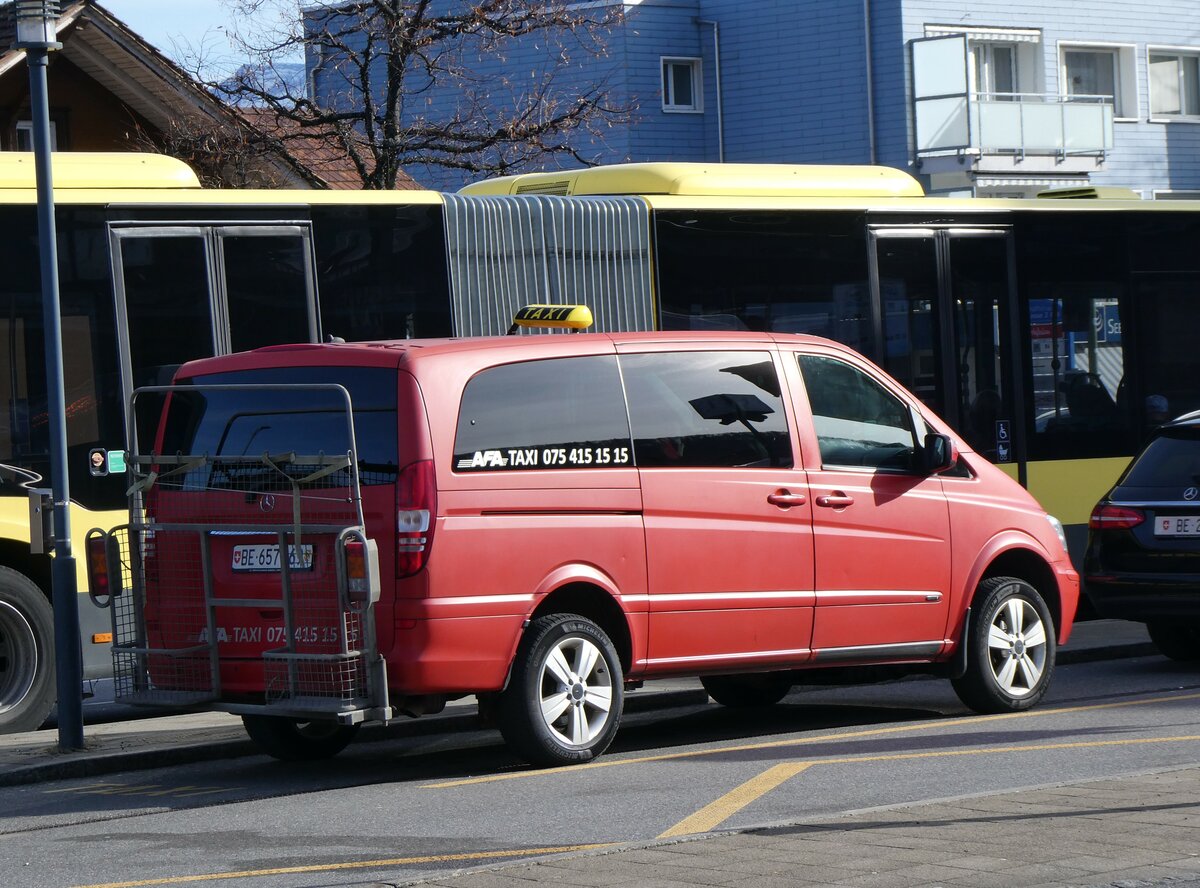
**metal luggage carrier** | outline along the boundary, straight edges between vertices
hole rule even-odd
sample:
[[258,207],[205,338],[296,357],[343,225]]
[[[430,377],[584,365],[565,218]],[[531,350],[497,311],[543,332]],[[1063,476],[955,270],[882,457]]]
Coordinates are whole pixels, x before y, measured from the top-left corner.
[[[343,723],[390,720],[385,662],[377,650],[374,611],[380,588],[376,551],[365,530],[350,395],[340,384],[154,386],[133,393],[128,436],[135,449],[126,455],[130,523],[109,531],[91,530],[87,538],[102,537],[107,554],[109,601],[96,603],[111,607],[116,700],[124,703],[165,706],[200,706],[238,713],[334,719]],[[349,448],[346,453],[230,455],[137,453],[135,414],[139,395],[179,396],[236,390],[332,391],[344,401]],[[261,694],[230,693],[223,687],[222,666],[245,669],[254,658],[261,662]],[[221,617],[239,612],[282,611],[282,627],[251,620],[229,629]],[[254,585],[254,597],[231,597],[229,586]],[[227,647],[250,644],[248,653]]]

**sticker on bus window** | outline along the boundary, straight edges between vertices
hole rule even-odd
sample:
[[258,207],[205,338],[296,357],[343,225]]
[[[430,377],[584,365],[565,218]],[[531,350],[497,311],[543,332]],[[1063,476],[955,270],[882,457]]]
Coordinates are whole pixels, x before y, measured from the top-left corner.
[[631,448],[627,444],[617,445],[578,444],[560,446],[479,450],[455,456],[455,470],[461,472],[485,471],[600,468],[627,467],[633,464]]

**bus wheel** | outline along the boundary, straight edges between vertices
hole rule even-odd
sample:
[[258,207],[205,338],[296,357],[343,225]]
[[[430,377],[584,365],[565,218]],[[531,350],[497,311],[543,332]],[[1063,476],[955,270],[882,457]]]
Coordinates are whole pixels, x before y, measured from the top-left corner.
[[34,731],[44,723],[54,705],[56,697],[55,663],[53,653],[53,617],[51,607],[39,587],[23,575],[9,568],[0,567],[0,733]]
[[1001,713],[1027,710],[1036,704],[1046,692],[1054,666],[1056,645],[1052,620],[1045,602],[1033,587],[1021,580],[1010,577],[993,577],[981,583],[976,596],[967,644],[968,669],[962,677],[953,680],[954,689],[963,703],[979,713]]
[[710,697],[720,705],[732,708],[758,708],[771,706],[781,701],[791,690],[792,685],[789,677],[775,673],[762,673],[758,674],[706,676],[701,677],[701,684]]
[[244,726],[252,741],[270,756],[283,761],[313,761],[331,758],[339,753],[353,740],[359,729],[359,724],[345,725],[329,720],[306,721],[274,716],[243,715]]
[[519,645],[509,685],[500,698],[497,714],[502,737],[515,752],[535,765],[552,766],[587,762],[603,753],[613,740],[621,718],[623,702],[623,673],[613,643],[598,625],[580,615],[560,614],[539,618],[531,624]]

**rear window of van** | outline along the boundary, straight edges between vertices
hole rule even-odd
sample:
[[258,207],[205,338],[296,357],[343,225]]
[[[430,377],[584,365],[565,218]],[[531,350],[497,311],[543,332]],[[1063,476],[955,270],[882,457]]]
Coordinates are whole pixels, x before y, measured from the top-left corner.
[[[343,398],[331,389],[299,388],[283,389],[176,390],[172,396],[160,453],[231,457],[291,454],[306,456],[346,454],[352,446]],[[216,374],[180,380],[179,385],[293,385],[338,384],[349,390],[353,411],[353,427],[361,484],[393,484],[398,472],[396,372],[385,368],[338,367],[334,368],[278,368]],[[287,465],[284,470],[294,478],[311,474],[313,469],[298,462]],[[208,479],[203,485],[240,489],[237,478]],[[327,475],[326,484],[345,484],[345,479]]]

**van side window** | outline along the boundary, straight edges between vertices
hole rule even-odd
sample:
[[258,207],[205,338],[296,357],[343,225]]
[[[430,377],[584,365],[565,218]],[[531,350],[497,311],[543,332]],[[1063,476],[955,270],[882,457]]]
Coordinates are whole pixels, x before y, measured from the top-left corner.
[[462,397],[454,451],[455,472],[632,467],[629,425],[615,356],[588,356],[531,361],[504,365],[482,371],[467,383]]
[[627,397],[638,467],[791,467],[793,460],[779,380],[769,352],[680,352],[622,355],[620,361]]
[[908,406],[861,370],[840,360],[818,355],[797,355],[810,403],[823,465],[860,467],[908,471],[914,470],[919,449],[911,412]]

